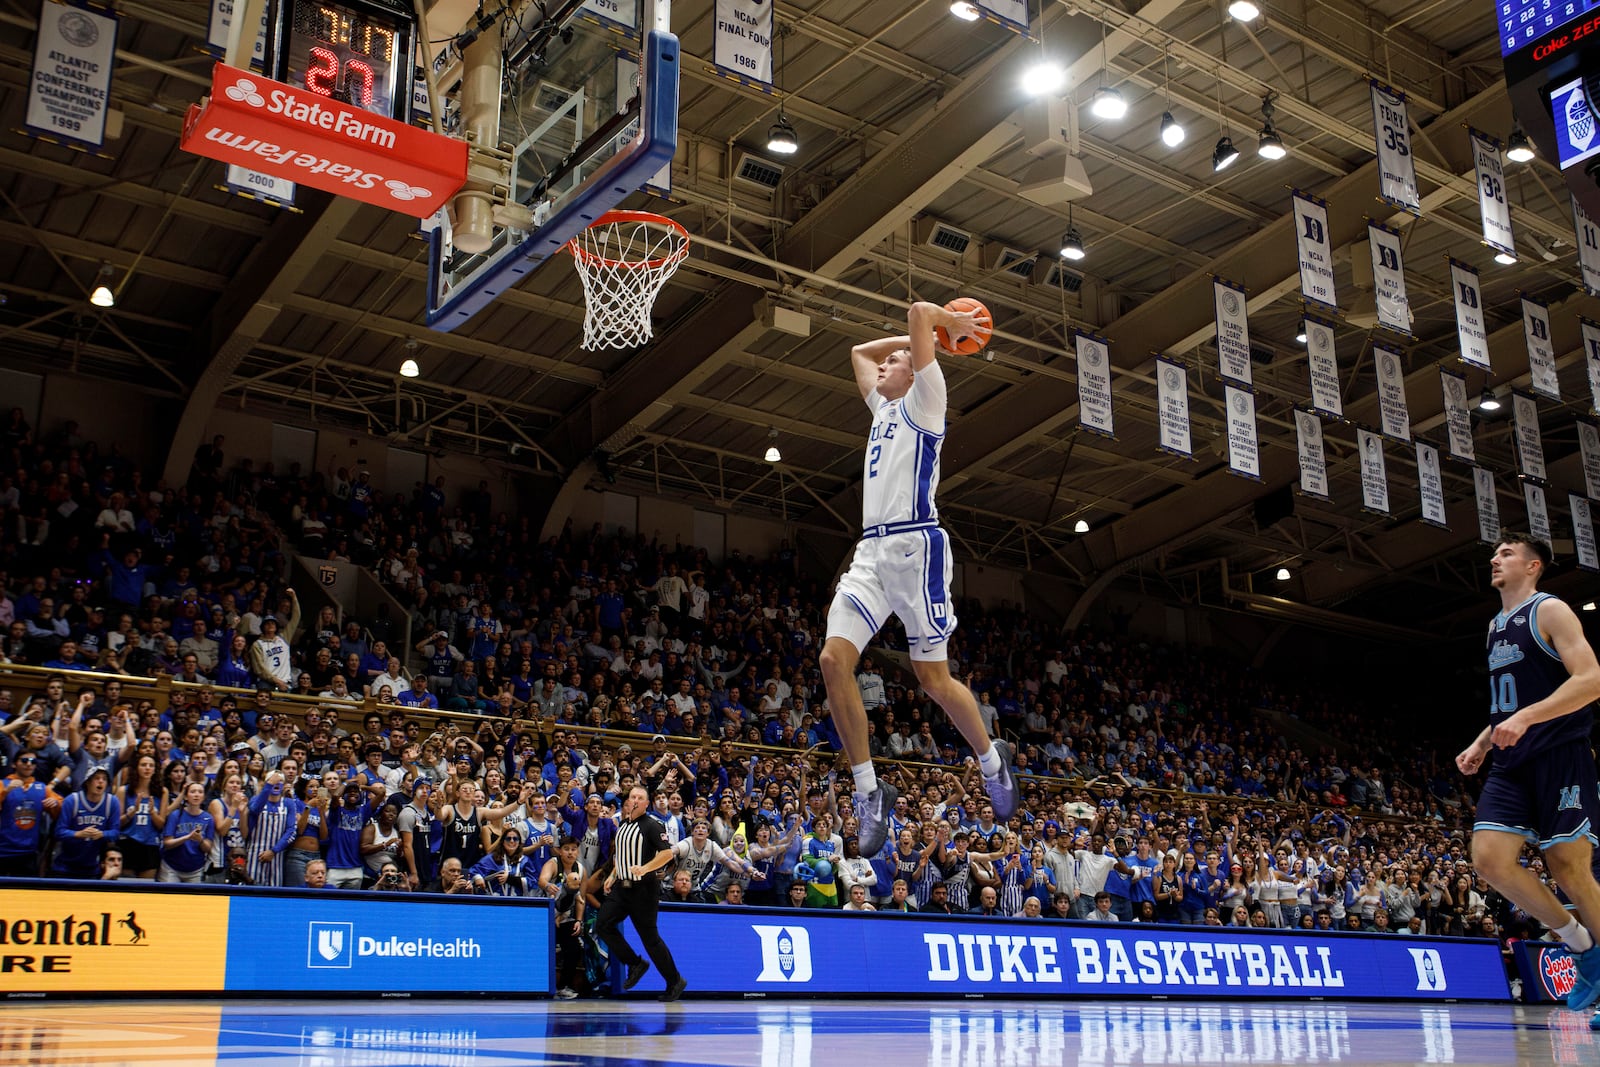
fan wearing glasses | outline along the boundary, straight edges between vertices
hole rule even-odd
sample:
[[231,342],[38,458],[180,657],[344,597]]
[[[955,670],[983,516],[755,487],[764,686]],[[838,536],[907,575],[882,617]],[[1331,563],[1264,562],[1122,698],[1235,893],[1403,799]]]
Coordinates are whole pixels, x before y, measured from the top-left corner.
[[[0,784],[0,877],[39,877],[44,814],[57,815],[61,805],[61,796],[35,776],[39,756],[25,749],[14,757],[12,771]],[[56,768],[56,783],[63,781],[70,775],[70,768],[63,765]]]

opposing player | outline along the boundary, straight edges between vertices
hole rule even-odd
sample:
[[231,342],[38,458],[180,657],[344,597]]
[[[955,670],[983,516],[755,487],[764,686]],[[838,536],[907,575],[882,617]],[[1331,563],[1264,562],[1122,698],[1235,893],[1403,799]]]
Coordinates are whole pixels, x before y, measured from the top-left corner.
[[[1600,889],[1591,870],[1591,857],[1600,823],[1600,789],[1589,741],[1600,684],[1600,666],[1573,610],[1560,599],[1534,589],[1552,560],[1549,545],[1526,536],[1507,534],[1496,546],[1491,561],[1491,585],[1500,591],[1503,608],[1490,623],[1487,638],[1491,696],[1489,724],[1456,761],[1462,773],[1473,774],[1492,751],[1494,756],[1477,805],[1471,848],[1472,864],[1498,891],[1553,930],[1573,952],[1579,973],[1567,1000],[1570,1008],[1583,1011],[1600,998],[1600,950],[1594,939],[1600,928]],[[1546,865],[1577,911],[1574,919],[1546,885],[1518,861],[1525,841],[1542,849]]]
[[856,345],[851,356],[856,381],[873,418],[863,466],[863,533],[847,572],[841,578],[828,615],[827,637],[819,658],[829,704],[854,775],[860,854],[871,859],[882,849],[898,790],[877,778],[870,753],[868,720],[853,671],[864,649],[892,612],[900,618],[906,631],[913,668],[922,688],[941,706],[978,755],[986,788],[998,819],[1007,820],[1016,808],[1017,788],[1003,744],[989,739],[971,689],[950,676],[946,645],[958,622],[949,595],[952,564],[948,537],[940,527],[935,502],[947,406],[946,383],[936,357],[934,328],[943,326],[951,338],[971,335],[980,324],[976,313],[954,313],[933,303],[917,302],[908,311],[908,334]]

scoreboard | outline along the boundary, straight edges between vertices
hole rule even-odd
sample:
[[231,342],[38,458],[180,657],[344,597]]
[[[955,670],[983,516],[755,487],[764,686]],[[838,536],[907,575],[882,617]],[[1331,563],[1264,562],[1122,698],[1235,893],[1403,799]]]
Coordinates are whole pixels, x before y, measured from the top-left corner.
[[273,0],[269,25],[266,68],[275,80],[329,99],[404,122],[409,118],[417,23],[413,5],[405,0]]
[[1497,28],[1514,126],[1520,126],[1543,159],[1560,167],[1568,190],[1592,218],[1600,211],[1600,119],[1594,104],[1600,100],[1600,0],[1495,0]]
[[1600,8],[1600,0],[1497,0],[1497,8],[1502,56],[1509,56],[1531,45],[1593,9]]

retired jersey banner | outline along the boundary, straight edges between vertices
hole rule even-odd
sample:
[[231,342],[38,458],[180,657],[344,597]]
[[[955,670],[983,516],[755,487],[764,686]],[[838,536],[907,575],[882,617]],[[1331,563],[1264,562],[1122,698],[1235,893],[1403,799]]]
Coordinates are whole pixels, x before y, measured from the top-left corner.
[[1580,270],[1583,286],[1592,295],[1600,295],[1600,228],[1587,214],[1579,202],[1570,195]]
[[1159,446],[1161,450],[1192,459],[1191,427],[1187,391],[1187,367],[1166,357],[1157,357],[1156,368],[1158,386],[1159,432]]
[[1246,294],[1243,288],[1221,279],[1213,279],[1219,375],[1225,380],[1248,386],[1252,383],[1252,372]]
[[103,148],[120,20],[104,12],[47,0],[41,4],[31,72],[27,85],[25,128],[29,134],[91,150]]
[[1226,385],[1224,392],[1227,412],[1229,467],[1230,472],[1256,480],[1260,480],[1261,470],[1254,397],[1249,391]]
[[1591,499],[1600,499],[1600,427],[1585,419],[1580,418],[1574,423],[1577,429],[1586,494]]
[[1529,395],[1514,390],[1511,395],[1518,463],[1522,476],[1546,481],[1546,468],[1542,450],[1542,441],[1536,401]]
[[1590,571],[1600,571],[1600,552],[1597,552],[1593,523],[1593,519],[1589,498],[1576,494],[1569,494],[1569,504],[1572,516],[1575,545],[1579,568]]
[[1580,322],[1587,374],[1587,378],[1591,391],[1591,407],[1593,412],[1600,413],[1600,325],[1588,319],[1580,318]]
[[1303,320],[1306,342],[1311,404],[1317,412],[1336,418],[1343,418],[1341,388],[1335,346],[1335,333],[1332,323],[1309,316]]
[[765,0],[715,0],[713,63],[724,73],[764,85],[772,85],[773,5]]
[[1464,362],[1484,370],[1491,369],[1486,326],[1482,307],[1481,286],[1478,273],[1470,267],[1451,258],[1450,264],[1460,357]]
[[1493,544],[1498,541],[1501,533],[1501,525],[1498,510],[1498,502],[1492,474],[1489,470],[1479,467],[1473,467],[1475,499],[1478,517],[1480,541],[1487,544]]
[[1419,440],[1415,443],[1421,505],[1421,518],[1423,522],[1441,528],[1447,528],[1444,496],[1438,450],[1426,442]]
[[1444,415],[1448,434],[1449,450],[1451,457],[1469,462],[1475,462],[1475,451],[1465,376],[1440,367]]
[[[206,51],[217,59],[225,59],[229,43],[232,19],[236,6],[242,7],[243,0],[211,0],[211,8],[207,31]],[[248,62],[252,68],[259,69],[264,62],[267,27],[270,4],[264,4],[261,11],[261,16]]]
[[1109,437],[1114,435],[1112,400],[1111,369],[1107,341],[1080,331],[1076,333],[1076,346],[1080,411],[1080,424],[1085,430]]
[[1302,295],[1307,302],[1331,310],[1337,310],[1331,239],[1329,234],[1326,202],[1297,191],[1293,195],[1293,210],[1295,222]]
[[1543,302],[1522,296],[1521,301],[1529,368],[1531,390],[1553,401],[1560,401],[1559,383],[1548,308]]
[[1378,324],[1404,336],[1411,336],[1411,316],[1407,296],[1402,264],[1401,236],[1396,232],[1375,222],[1369,222],[1369,243],[1374,281],[1374,291]]
[[1360,464],[1363,507],[1367,510],[1386,515],[1390,514],[1385,460],[1381,434],[1362,428],[1357,428],[1357,440]]
[[1372,80],[1371,91],[1381,198],[1393,207],[1420,215],[1420,200],[1410,146],[1408,112],[1405,94]]
[[1527,513],[1529,533],[1548,544],[1553,545],[1553,539],[1544,487],[1532,481],[1525,480],[1522,482]]
[[1472,148],[1477,181],[1484,244],[1514,257],[1515,250],[1510,211],[1506,199],[1499,141],[1469,127],[1469,138]]
[[1378,387],[1382,429],[1383,433],[1399,441],[1411,441],[1411,430],[1404,381],[1404,369],[1399,354],[1380,346],[1374,346],[1374,358]]
[[1317,415],[1297,408],[1294,412],[1300,475],[1300,490],[1303,494],[1325,500],[1330,499],[1330,494],[1321,421]]

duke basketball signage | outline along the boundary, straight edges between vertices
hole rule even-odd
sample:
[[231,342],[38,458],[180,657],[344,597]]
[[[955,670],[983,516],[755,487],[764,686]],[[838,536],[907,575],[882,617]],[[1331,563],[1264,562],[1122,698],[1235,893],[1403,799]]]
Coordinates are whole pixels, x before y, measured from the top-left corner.
[[466,180],[467,146],[464,141],[438,135],[372,112],[267,79],[252,72],[218,64],[214,67],[212,95],[188,110],[180,143],[183,150],[424,219],[433,214],[459,190]]

